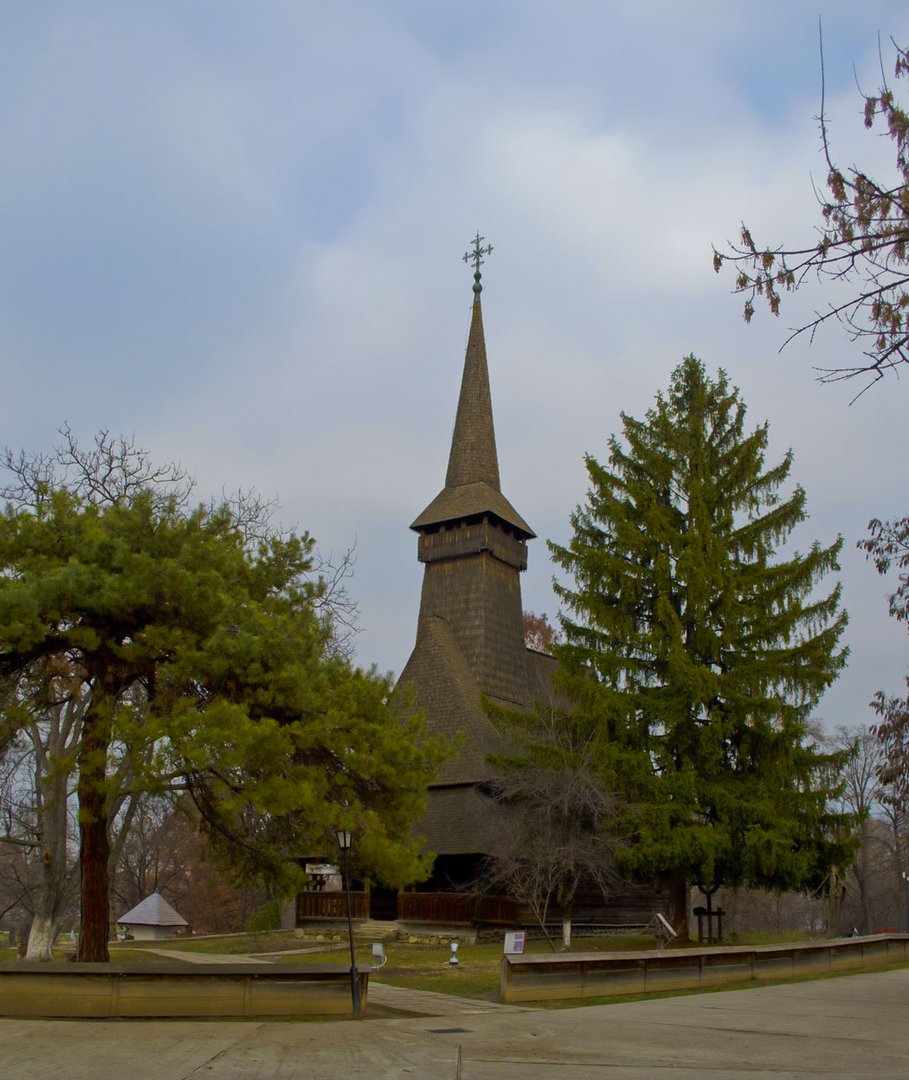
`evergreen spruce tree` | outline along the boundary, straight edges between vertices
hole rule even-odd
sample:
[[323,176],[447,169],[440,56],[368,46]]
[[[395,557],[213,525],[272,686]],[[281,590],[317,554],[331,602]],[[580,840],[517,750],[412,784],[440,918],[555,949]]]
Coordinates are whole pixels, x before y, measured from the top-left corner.
[[607,468],[588,455],[589,499],[572,514],[573,536],[567,547],[550,544],[556,562],[574,578],[574,586],[558,585],[566,643],[556,648],[568,692],[578,704],[577,722],[598,733],[604,756],[629,802],[628,842],[619,864],[638,879],[667,878],[674,884],[674,916],[680,922],[687,882],[695,882],[709,897],[722,884],[790,888],[821,886],[831,867],[850,858],[849,821],[829,808],[839,763],[816,747],[806,727],[811,709],[845,664],[846,652],[838,643],[846,623],[838,586],[820,596],[815,588],[836,566],[842,540],[783,558],[776,549],[806,516],[804,490],[782,495],[791,467],[791,452],[776,467],[766,468],[767,424],[746,433],[744,403],[723,372],[711,381],[699,360],[690,355],[673,373],[670,388],[641,421],[622,414],[624,444],[613,436]]

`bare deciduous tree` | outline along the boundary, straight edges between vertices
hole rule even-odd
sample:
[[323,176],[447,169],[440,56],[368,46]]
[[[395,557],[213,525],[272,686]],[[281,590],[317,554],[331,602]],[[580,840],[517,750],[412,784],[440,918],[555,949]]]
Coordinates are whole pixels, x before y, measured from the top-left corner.
[[[880,719],[874,730],[882,748],[884,759],[879,772],[887,788],[884,798],[900,810],[909,810],[909,693],[905,699],[878,691],[870,704]],[[897,586],[889,597],[889,611],[893,617],[905,623],[909,630],[909,516],[889,522],[873,519],[869,524],[870,538],[859,542],[858,547],[866,552],[880,574],[885,575],[893,569],[897,570]],[[909,677],[905,682],[909,690]]]
[[503,889],[529,908],[554,949],[548,926],[554,907],[562,920],[562,948],[570,949],[573,907],[580,890],[594,890],[601,900],[621,881],[614,864],[616,797],[605,785],[597,767],[593,736],[585,735],[571,719],[554,707],[541,707],[529,714],[494,712],[494,716],[516,741],[516,754],[496,760],[503,773],[497,796],[502,811],[482,883],[486,889]]
[[[822,381],[846,379],[865,374],[875,381],[909,361],[909,114],[898,102],[882,71],[882,86],[875,95],[864,94],[864,125],[871,130],[879,120],[895,146],[896,169],[892,178],[877,179],[856,166],[843,169],[833,159],[822,95],[820,121],[821,143],[827,167],[826,191],[816,191],[822,219],[815,239],[800,245],[767,247],[758,244],[745,224],[739,241],[713,253],[714,268],[718,273],[727,262],[736,269],[735,292],[745,296],[744,319],[749,323],[758,302],[766,302],[772,315],[779,315],[782,291],[797,291],[810,276],[822,282],[849,285],[846,297],[835,300],[790,333],[784,345],[803,334],[812,339],[820,327],[829,321],[840,322],[852,339],[864,346],[864,362],[843,368],[822,369]],[[893,43],[896,53],[895,78],[909,76],[909,52]]]

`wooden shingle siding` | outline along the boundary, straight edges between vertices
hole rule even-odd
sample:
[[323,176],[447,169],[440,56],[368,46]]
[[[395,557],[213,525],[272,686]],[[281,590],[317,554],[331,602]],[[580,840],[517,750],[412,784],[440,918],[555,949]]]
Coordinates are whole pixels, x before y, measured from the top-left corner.
[[485,713],[483,695],[506,708],[525,708],[544,693],[553,664],[525,649],[520,574],[527,566],[527,541],[535,534],[501,492],[481,306],[478,294],[473,309],[445,486],[410,526],[419,534],[418,557],[425,567],[415,647],[398,683],[409,690],[400,699],[424,711],[432,733],[461,740],[460,754],[445,764],[430,791],[427,811],[416,829],[428,849],[441,856],[482,861],[502,810],[481,786],[496,778],[488,756],[508,751],[508,744]]
[[485,553],[520,571],[527,568],[527,554],[526,543],[498,524],[487,520],[476,523],[460,523],[447,529],[422,533],[418,542],[418,561],[425,563]]
[[517,570],[495,558],[487,552],[425,564],[420,623],[427,617],[441,618],[447,623],[456,644],[471,671],[477,690],[519,706],[528,704],[527,665],[523,631],[521,590]]

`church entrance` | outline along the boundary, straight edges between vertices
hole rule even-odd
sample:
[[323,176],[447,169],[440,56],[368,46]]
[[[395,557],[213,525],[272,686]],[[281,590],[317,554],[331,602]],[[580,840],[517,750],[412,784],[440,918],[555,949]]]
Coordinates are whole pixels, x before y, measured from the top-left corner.
[[369,901],[369,918],[384,921],[395,921],[398,917],[398,890],[374,885],[370,888]]

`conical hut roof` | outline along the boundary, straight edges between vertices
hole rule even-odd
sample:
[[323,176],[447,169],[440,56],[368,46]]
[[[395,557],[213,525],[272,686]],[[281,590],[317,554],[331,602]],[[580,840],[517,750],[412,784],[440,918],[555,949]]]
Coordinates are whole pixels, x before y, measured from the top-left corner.
[[158,892],[154,892],[117,920],[121,924],[164,926],[188,926],[187,922]]

